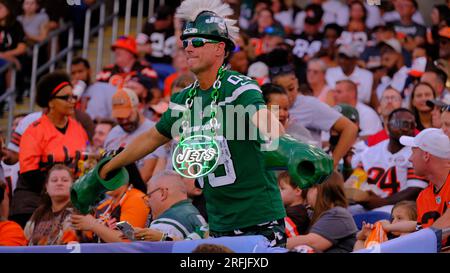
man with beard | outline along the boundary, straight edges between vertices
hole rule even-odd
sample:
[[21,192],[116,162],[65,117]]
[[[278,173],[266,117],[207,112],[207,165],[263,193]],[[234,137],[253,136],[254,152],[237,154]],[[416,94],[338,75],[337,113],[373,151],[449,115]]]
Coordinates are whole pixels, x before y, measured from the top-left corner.
[[376,93],[378,98],[380,99],[384,91],[388,86],[392,87],[397,90],[403,90],[408,76],[409,69],[404,63],[404,59],[402,53],[402,48],[399,41],[394,38],[379,43],[381,54],[381,64],[384,71],[383,72],[381,77],[374,77],[374,84],[373,88],[376,88]]
[[[107,151],[120,149],[119,148],[126,146],[134,140],[137,136],[153,127],[156,124],[144,117],[143,113],[138,109],[139,100],[136,94],[131,90],[127,88],[123,88],[118,90],[112,97],[112,116],[116,119],[118,124],[110,131],[104,143],[104,147]],[[139,169],[143,181],[148,181],[150,178],[156,163],[156,158],[151,154],[150,154],[136,162],[137,166]]]

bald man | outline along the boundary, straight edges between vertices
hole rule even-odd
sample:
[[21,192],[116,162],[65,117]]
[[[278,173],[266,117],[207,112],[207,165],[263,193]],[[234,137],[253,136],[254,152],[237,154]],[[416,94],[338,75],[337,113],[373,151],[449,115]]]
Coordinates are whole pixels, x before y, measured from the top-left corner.
[[166,170],[154,176],[148,183],[147,190],[147,194],[145,198],[146,204],[150,207],[153,221],[150,224],[149,228],[142,229],[140,228],[135,228],[135,238],[138,240],[155,241],[167,241],[189,239],[200,239],[207,236],[207,223],[196,208],[192,204],[188,198],[186,185],[181,176],[173,171]]

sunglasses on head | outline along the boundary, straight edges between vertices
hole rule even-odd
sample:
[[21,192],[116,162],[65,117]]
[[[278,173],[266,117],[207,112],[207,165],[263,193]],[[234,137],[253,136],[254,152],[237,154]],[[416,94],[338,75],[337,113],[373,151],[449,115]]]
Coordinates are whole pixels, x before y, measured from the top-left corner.
[[289,74],[294,72],[294,69],[292,65],[283,65],[285,66],[281,66],[271,67],[270,70],[270,74],[272,77],[275,76],[280,75]]
[[399,120],[391,120],[389,123],[390,126],[394,128],[396,128],[403,129],[401,128],[409,129],[413,129],[417,126],[416,125],[415,121]]
[[182,41],[184,49],[188,47],[190,43],[194,48],[198,48],[203,46],[207,43],[218,43],[221,41],[217,41],[199,37],[199,38],[186,39]]
[[74,95],[65,95],[61,96],[54,96],[51,98],[59,99],[67,101],[72,100],[76,101],[78,100],[78,96]]
[[441,113],[446,111],[450,111],[450,105],[446,105],[442,106],[440,110],[441,112]]

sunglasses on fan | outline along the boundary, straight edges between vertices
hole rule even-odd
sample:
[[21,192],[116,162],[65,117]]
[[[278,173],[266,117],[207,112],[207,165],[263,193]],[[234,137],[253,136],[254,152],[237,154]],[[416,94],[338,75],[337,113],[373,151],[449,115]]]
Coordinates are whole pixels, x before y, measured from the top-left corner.
[[209,40],[211,39],[201,38],[200,37],[198,38],[186,39],[182,41],[183,43],[183,48],[187,48],[189,45],[190,43],[194,48],[198,48],[203,46],[207,43],[218,43],[221,41]]

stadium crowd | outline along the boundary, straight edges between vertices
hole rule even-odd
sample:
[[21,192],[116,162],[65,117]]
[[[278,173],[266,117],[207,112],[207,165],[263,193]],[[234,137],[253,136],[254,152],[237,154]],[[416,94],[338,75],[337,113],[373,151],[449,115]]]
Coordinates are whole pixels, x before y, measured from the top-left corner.
[[[287,171],[276,171],[279,192],[285,209],[284,224],[288,249],[301,252],[349,252],[370,246],[369,240],[381,242],[429,227],[450,228],[450,128],[450,2],[433,6],[430,25],[426,25],[416,0],[381,1],[381,5],[370,5],[363,1],[312,0],[304,7],[297,6],[293,0],[229,1],[240,29],[232,54],[226,57],[227,67],[251,78],[259,85],[266,107],[278,117],[286,132],[298,140],[321,148],[333,158],[335,170],[325,182],[302,190],[292,180]],[[185,43],[180,38],[185,23],[176,16],[177,7],[162,5],[136,36],[120,36],[110,48],[115,60],[94,76],[88,60],[79,57],[73,58],[70,74],[58,71],[39,77],[36,90],[40,111],[15,116],[10,143],[4,143],[5,135],[0,140],[0,246],[59,245],[71,242],[128,242],[134,240],[161,241],[190,240],[208,237],[208,215],[214,205],[209,203],[198,180],[182,177],[173,171],[172,154],[177,140],[171,141],[126,167],[130,175],[129,183],[109,192],[88,215],[81,214],[71,205],[70,188],[75,181],[95,166],[105,153],[118,152],[143,133],[155,128],[172,103],[171,97],[196,82],[196,75],[189,68],[186,53],[195,41]],[[20,71],[17,102],[21,103],[24,96],[22,83],[26,83],[30,65],[27,46],[43,40],[60,23],[54,17],[54,7],[48,9],[48,1],[23,0],[19,15],[8,0],[0,0],[0,65],[14,61]],[[372,211],[385,212],[387,219],[357,227],[353,216]],[[133,235],[128,237],[118,229],[117,223],[127,221],[134,229]],[[2,93],[10,82],[6,73],[0,81]],[[378,238],[373,236],[380,228],[386,236]],[[96,1],[84,1],[88,6]],[[243,155],[231,154],[234,159]],[[449,246],[445,238],[442,246]]]

